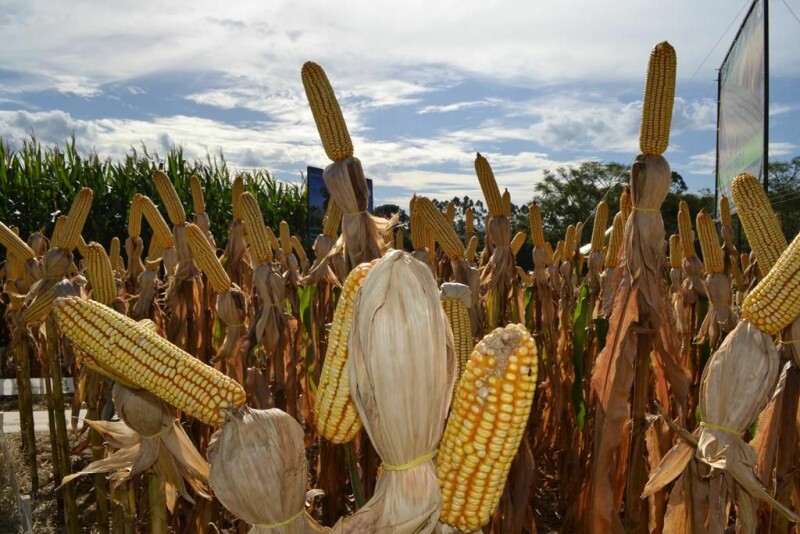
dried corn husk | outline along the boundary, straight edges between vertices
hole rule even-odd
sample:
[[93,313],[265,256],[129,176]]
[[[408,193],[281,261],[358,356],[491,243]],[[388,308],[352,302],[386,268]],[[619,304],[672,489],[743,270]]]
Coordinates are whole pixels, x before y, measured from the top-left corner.
[[741,437],[766,405],[776,384],[780,363],[779,357],[772,339],[752,325],[749,321],[743,320],[724,340],[707,364],[703,374],[700,391],[700,410],[703,421],[694,434],[696,441],[683,439],[678,441],[660,463],[645,487],[644,496],[648,496],[662,488],[682,473],[692,456],[707,467],[709,477],[724,476],[738,508],[738,520],[744,532],[755,532],[755,515],[752,498],[760,498],[793,522],[800,521],[800,517],[782,505],[766,492],[758,480],[754,471],[756,455],[752,447],[743,441]]
[[308,466],[305,454],[303,429],[291,416],[278,409],[260,410],[245,408],[230,414],[227,423],[212,436],[208,449],[210,469],[209,483],[219,501],[231,512],[254,526],[250,533],[301,534],[322,530],[305,511],[306,490]]
[[348,369],[352,396],[370,439],[384,463],[372,499],[352,516],[345,518],[334,526],[333,532],[431,532],[436,526],[441,511],[441,498],[433,458],[442,434],[456,372],[456,364],[444,314],[440,305],[436,283],[428,267],[404,252],[396,250],[389,253],[377,263],[365,280],[357,298],[349,345]]
[[[378,234],[386,234],[396,224],[398,217],[387,220],[373,216],[367,212],[369,193],[360,161],[354,157],[350,157],[333,163],[324,170],[323,177],[333,199],[342,211],[342,239],[348,272],[358,264],[380,257],[384,248],[383,241]],[[339,253],[336,246],[331,253]]]
[[93,462],[81,471],[63,478],[62,485],[80,476],[97,473],[112,473],[110,479],[114,487],[149,469],[153,470],[158,477],[166,483],[167,507],[172,511],[178,494],[193,503],[192,495],[188,491],[185,483],[189,484],[196,495],[209,498],[205,484],[208,478],[208,465],[194,446],[180,424],[175,418],[173,409],[154,395],[142,389],[133,390],[116,383],[113,392],[113,401],[122,421],[86,421],[87,424],[99,432],[112,448],[119,449],[109,457]]

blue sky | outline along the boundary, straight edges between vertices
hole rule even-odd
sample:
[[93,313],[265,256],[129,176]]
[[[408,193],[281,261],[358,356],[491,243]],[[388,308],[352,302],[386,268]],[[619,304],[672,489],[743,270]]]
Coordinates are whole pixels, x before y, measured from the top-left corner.
[[[357,154],[375,185],[376,203],[393,202],[405,207],[414,191],[442,199],[458,195],[481,196],[472,165],[476,151],[487,156],[502,188],[508,188],[515,203],[528,202],[543,171],[588,160],[630,162],[636,154],[642,93],[649,51],[658,41],[669,40],[678,54],[678,79],[670,148],[666,156],[692,189],[713,188],[716,111],[716,72],[749,4],[749,0],[601,1],[499,1],[309,2],[305,1],[227,2],[80,1],[66,2],[0,0],[0,32],[7,46],[0,60],[0,137],[13,144],[33,130],[40,142],[61,144],[74,130],[80,150],[115,158],[142,144],[161,153],[178,143],[193,158],[222,150],[231,165],[240,169],[265,168],[281,179],[297,181],[307,165],[327,165],[305,98],[299,72],[304,61],[314,60],[325,68],[341,102]],[[800,153],[800,54],[800,24],[788,9],[800,14],[800,0],[771,1],[770,159],[786,160]]]

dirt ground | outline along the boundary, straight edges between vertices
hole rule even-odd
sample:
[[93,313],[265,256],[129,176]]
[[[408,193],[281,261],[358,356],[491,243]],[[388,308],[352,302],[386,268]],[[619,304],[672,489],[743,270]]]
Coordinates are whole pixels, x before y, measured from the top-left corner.
[[[54,486],[49,436],[45,434],[37,434],[37,449],[39,490],[33,495],[31,491],[31,479],[28,464],[24,456],[20,434],[4,434],[8,444],[16,477],[21,493],[30,495],[33,521],[33,532],[46,534],[62,532],[63,519],[60,509],[59,493]],[[13,533],[21,531],[21,521],[17,511],[9,473],[3,467],[0,471],[0,533]],[[95,502],[91,477],[83,477],[74,482],[77,495],[80,521],[82,525],[87,525],[84,532],[91,532],[96,522]],[[77,457],[73,456],[73,472],[81,469],[90,462],[90,455],[87,451]],[[80,438],[72,437],[71,444],[73,448],[78,444]]]

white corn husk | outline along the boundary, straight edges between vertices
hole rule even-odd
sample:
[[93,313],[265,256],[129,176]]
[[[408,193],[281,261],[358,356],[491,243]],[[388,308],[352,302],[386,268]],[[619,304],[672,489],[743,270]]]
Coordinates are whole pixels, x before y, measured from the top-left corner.
[[751,445],[744,442],[741,437],[765,406],[776,385],[780,363],[779,356],[771,337],[759,330],[747,320],[742,320],[724,340],[707,364],[703,374],[700,392],[700,409],[703,422],[694,432],[695,443],[682,439],[667,453],[651,476],[644,490],[643,496],[651,495],[679,476],[693,456],[708,468],[708,477],[727,476],[729,484],[736,486],[735,496],[738,506],[738,520],[744,532],[755,532],[755,517],[752,498],[761,499],[792,521],[799,522],[800,517],[773,498],[762,486],[755,474],[756,455]]
[[245,408],[230,414],[227,423],[212,436],[208,449],[208,456],[210,467],[209,483],[219,501],[231,512],[254,526],[250,533],[291,534],[304,534],[321,530],[305,511],[307,475],[308,469],[304,445],[304,433],[297,421],[279,409],[260,410]]
[[363,283],[355,304],[353,324],[348,345],[348,368],[352,396],[370,439],[384,463],[372,499],[352,516],[343,519],[334,526],[333,532],[431,532],[436,528],[441,510],[441,494],[437,479],[433,457],[443,432],[456,370],[451,337],[439,299],[438,289],[429,268],[403,251],[394,250],[378,261]]

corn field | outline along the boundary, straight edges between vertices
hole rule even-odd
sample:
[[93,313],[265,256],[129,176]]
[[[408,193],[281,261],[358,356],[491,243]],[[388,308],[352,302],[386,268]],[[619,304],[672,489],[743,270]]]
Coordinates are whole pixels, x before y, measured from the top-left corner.
[[[797,405],[800,394],[800,236],[789,244],[757,178],[743,173],[733,181],[732,199],[722,198],[718,223],[707,213],[680,206],[676,235],[665,236],[661,207],[671,184],[668,144],[675,85],[676,53],[666,41],[652,49],[645,85],[639,153],[620,197],[599,202],[591,219],[572,223],[557,243],[545,241],[539,205],[528,206],[529,229],[511,235],[511,199],[488,159],[478,153],[473,164],[489,215],[481,222],[467,210],[463,234],[456,231],[454,207],[442,210],[424,195],[410,198],[410,230],[368,212],[367,183],[332,86],[320,65],[306,62],[300,75],[329,165],[323,174],[330,196],[321,233],[309,248],[305,228],[290,209],[302,190],[266,193],[258,177],[205,172],[172,153],[166,165],[133,157],[121,164],[83,162],[94,182],[61,173],[38,217],[42,229],[25,235],[15,228],[33,199],[20,194],[0,225],[0,242],[6,251],[2,280],[9,346],[19,389],[23,447],[35,500],[47,485],[58,495],[58,524],[64,532],[486,532],[794,532],[800,506]],[[40,477],[29,380],[45,376],[53,481]],[[35,168],[59,167],[58,157],[77,158],[73,148],[36,162],[32,148],[0,178],[23,185]],[[78,510],[75,483],[91,476],[92,524]],[[65,417],[62,377],[74,378],[73,415],[85,408],[86,419]],[[735,247],[731,201],[753,251],[741,254]],[[109,187],[129,191],[125,206],[104,202]],[[518,253],[525,243],[532,243],[532,271],[518,265]],[[73,470],[74,458],[82,452],[92,460]],[[278,207],[264,200],[289,198]]]

